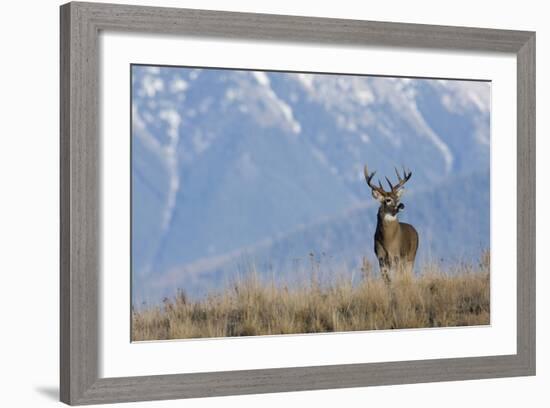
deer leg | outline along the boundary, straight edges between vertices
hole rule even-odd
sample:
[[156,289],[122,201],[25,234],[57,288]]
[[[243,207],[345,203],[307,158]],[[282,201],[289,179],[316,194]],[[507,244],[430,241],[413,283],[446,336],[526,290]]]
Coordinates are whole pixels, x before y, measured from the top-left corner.
[[400,277],[400,279],[403,275],[403,265],[399,257],[400,256],[394,256],[391,263],[392,265],[393,275],[396,277]]
[[412,277],[413,275],[414,261],[406,261],[404,267],[404,273],[408,276]]
[[382,258],[379,258],[380,272],[382,278],[387,285],[390,285],[391,281],[390,276],[390,266],[388,262]]

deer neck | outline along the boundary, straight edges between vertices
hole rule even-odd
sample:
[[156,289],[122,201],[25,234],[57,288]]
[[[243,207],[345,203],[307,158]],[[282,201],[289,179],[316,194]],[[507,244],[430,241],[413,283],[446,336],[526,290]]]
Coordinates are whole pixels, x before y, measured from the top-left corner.
[[400,226],[399,221],[397,215],[393,216],[383,213],[380,207],[378,214],[378,229],[383,238],[388,239],[394,238],[399,232]]

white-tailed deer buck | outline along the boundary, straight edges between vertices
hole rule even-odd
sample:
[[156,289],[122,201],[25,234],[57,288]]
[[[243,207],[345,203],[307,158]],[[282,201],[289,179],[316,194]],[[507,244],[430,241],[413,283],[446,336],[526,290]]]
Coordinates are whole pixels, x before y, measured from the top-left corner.
[[395,168],[398,179],[398,183],[394,186],[386,176],[390,191],[385,191],[380,181],[377,186],[371,182],[376,172],[369,174],[366,164],[364,170],[365,179],[372,191],[373,197],[380,202],[377,219],[377,225],[374,240],[374,249],[379,263],[381,275],[387,284],[391,282],[390,274],[401,273],[412,274],[419,241],[418,234],[412,225],[400,222],[397,217],[398,213],[406,207],[400,202],[404,184],[412,177],[412,172],[403,170],[403,178]]

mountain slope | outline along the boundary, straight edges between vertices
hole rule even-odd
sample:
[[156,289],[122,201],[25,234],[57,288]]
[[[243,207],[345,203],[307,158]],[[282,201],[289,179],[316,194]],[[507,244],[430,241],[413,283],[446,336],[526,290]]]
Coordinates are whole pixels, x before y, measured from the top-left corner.
[[[364,252],[360,237],[369,236],[373,221],[374,204],[362,175],[364,162],[381,175],[393,175],[393,165],[405,165],[413,170],[413,179],[406,185],[411,201],[404,215],[430,239],[429,255],[434,258],[469,256],[474,240],[488,245],[488,193],[490,84],[477,82],[396,79],[374,77],[138,66],[132,66],[132,268],[135,299],[149,298],[173,289],[174,282],[189,282],[197,278],[201,283],[188,288],[209,286],[204,276],[230,276],[236,269],[226,262],[251,254],[271,260],[260,267],[262,273],[273,273],[275,264],[285,264],[294,252],[309,253],[331,252],[347,263],[354,263]],[[456,220],[474,215],[487,218],[470,229]],[[418,255],[428,257],[427,247]],[[205,274],[196,274],[198,264]],[[455,241],[457,245],[440,244]]]

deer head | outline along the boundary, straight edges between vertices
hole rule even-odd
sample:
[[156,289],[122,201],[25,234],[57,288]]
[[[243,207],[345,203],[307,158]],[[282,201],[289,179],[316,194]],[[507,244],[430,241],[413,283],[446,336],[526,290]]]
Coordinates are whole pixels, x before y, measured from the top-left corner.
[[373,172],[369,174],[367,165],[365,165],[364,170],[365,179],[372,191],[372,195],[376,200],[380,202],[380,213],[385,216],[395,219],[399,211],[403,210],[405,207],[403,203],[400,203],[400,199],[404,190],[404,185],[410,178],[412,176],[412,172],[403,170],[403,176],[401,176],[396,167],[395,170],[398,180],[397,184],[393,185],[389,179],[385,177],[390,189],[389,191],[385,191],[379,179],[378,182],[378,186],[373,184],[372,180],[376,172]]

